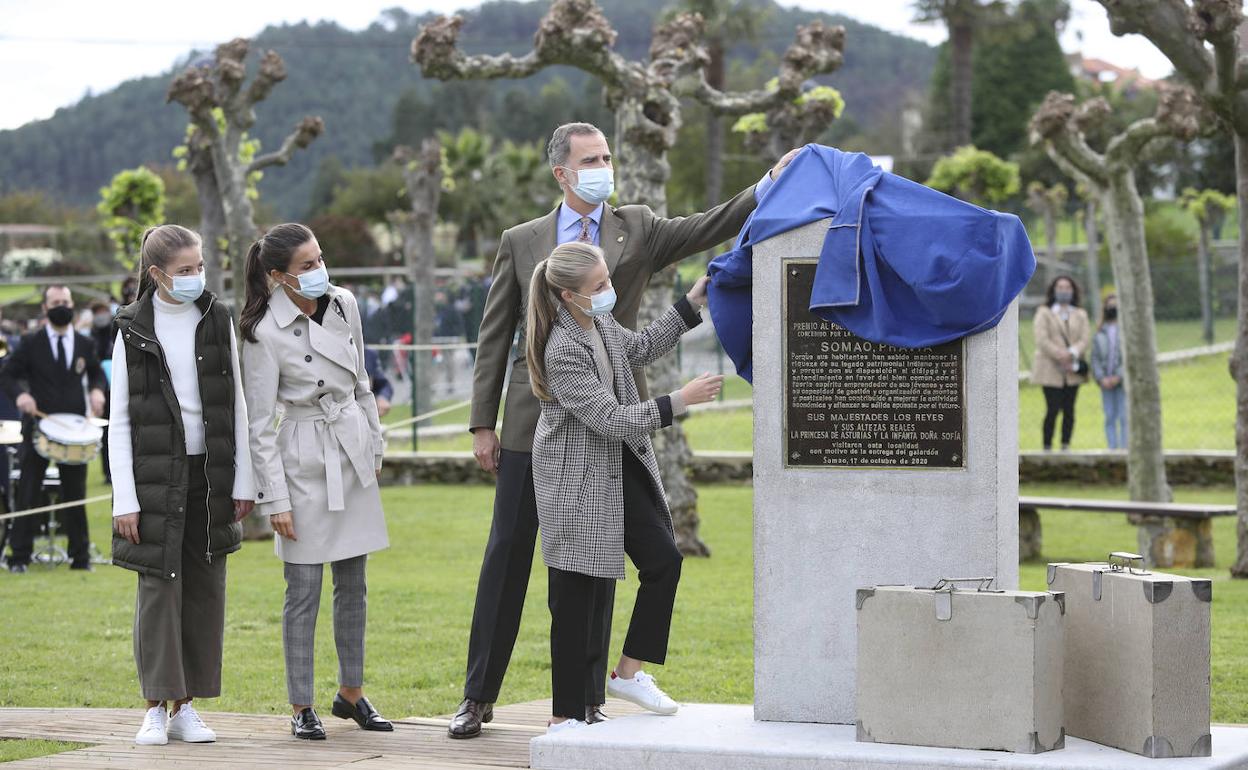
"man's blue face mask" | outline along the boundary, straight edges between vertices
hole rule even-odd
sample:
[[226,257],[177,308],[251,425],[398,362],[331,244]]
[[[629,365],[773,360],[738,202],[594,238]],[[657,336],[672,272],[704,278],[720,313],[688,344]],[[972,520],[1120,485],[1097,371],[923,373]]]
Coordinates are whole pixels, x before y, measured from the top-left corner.
[[571,190],[580,198],[590,204],[599,204],[604,202],[610,197],[614,190],[613,170],[607,167],[591,168],[575,170],[564,166],[564,170],[576,173],[577,181]]

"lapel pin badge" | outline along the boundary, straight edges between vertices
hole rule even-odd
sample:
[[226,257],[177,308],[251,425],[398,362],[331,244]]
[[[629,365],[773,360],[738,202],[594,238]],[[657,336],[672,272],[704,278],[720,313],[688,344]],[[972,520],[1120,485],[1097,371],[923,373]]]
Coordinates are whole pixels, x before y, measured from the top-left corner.
[[617,242],[621,242],[621,244],[624,240],[624,236],[622,235],[618,236],[617,237]]

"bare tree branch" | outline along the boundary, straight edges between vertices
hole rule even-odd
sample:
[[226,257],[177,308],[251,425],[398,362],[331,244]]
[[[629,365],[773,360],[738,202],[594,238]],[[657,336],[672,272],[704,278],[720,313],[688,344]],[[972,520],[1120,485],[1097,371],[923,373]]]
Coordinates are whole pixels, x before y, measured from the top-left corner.
[[555,0],[540,22],[534,40],[534,49],[519,58],[510,54],[466,56],[458,47],[458,32],[463,23],[462,17],[441,17],[423,27],[411,47],[411,59],[420,66],[424,76],[442,79],[471,79],[524,78],[553,63],[575,66],[600,78],[609,87],[622,85],[631,75],[629,63],[612,50],[617,34],[593,0]]
[[245,171],[248,175],[256,171],[275,165],[286,165],[296,150],[308,147],[324,130],[324,120],[318,116],[306,116],[291,133],[287,136],[278,150],[258,156],[249,165]]
[[[1069,94],[1061,94],[1055,91],[1049,93],[1031,120],[1032,143],[1043,141],[1049,154],[1066,171],[1086,184],[1090,182],[1102,186],[1107,182],[1105,158],[1087,144],[1083,134],[1083,127],[1098,110],[1076,108],[1074,97]],[[1093,99],[1088,104],[1109,106],[1101,99]],[[1056,155],[1061,157],[1063,161],[1058,161]]]
[[[1209,90],[1214,73],[1213,55],[1202,45],[1208,25],[1185,0],[1097,0],[1105,9],[1108,15],[1112,32],[1119,36],[1135,33],[1145,35],[1167,56],[1182,76],[1202,92]],[[1197,0],[1198,5],[1215,5],[1226,0]]]
[[705,104],[715,113],[725,115],[741,115],[754,112],[765,112],[794,99],[800,94],[802,84],[813,76],[834,71],[842,65],[845,36],[845,29],[841,26],[829,26],[819,21],[798,27],[795,41],[786,50],[778,76],[778,88],[774,90],[756,90],[747,92],[727,93],[716,90],[706,81],[705,72],[699,72],[699,81],[692,93],[693,97]]

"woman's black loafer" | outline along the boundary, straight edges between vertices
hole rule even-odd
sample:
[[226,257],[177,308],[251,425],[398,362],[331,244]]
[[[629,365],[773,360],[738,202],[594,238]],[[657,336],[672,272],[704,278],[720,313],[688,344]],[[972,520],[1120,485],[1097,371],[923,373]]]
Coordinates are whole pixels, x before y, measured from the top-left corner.
[[291,716],[291,732],[296,738],[310,740],[326,740],[326,734],[321,720],[312,708],[304,708],[298,715]]

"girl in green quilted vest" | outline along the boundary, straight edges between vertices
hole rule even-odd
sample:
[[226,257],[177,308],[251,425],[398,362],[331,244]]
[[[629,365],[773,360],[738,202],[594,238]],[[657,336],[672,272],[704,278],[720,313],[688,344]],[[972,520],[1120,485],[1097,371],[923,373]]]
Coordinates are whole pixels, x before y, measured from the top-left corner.
[[112,411],[108,438],[113,478],[113,564],[138,572],[133,646],[142,694],[148,709],[135,743],[163,745],[171,739],[197,743],[216,740],[191,702],[220,695],[227,555],[241,547],[241,522],[252,510],[255,492],[248,441],[248,423],[239,370],[238,347],[230,314],[205,287],[204,263],[199,235],[175,224],[147,229],[142,240],[138,298],[118,312],[111,385]]

